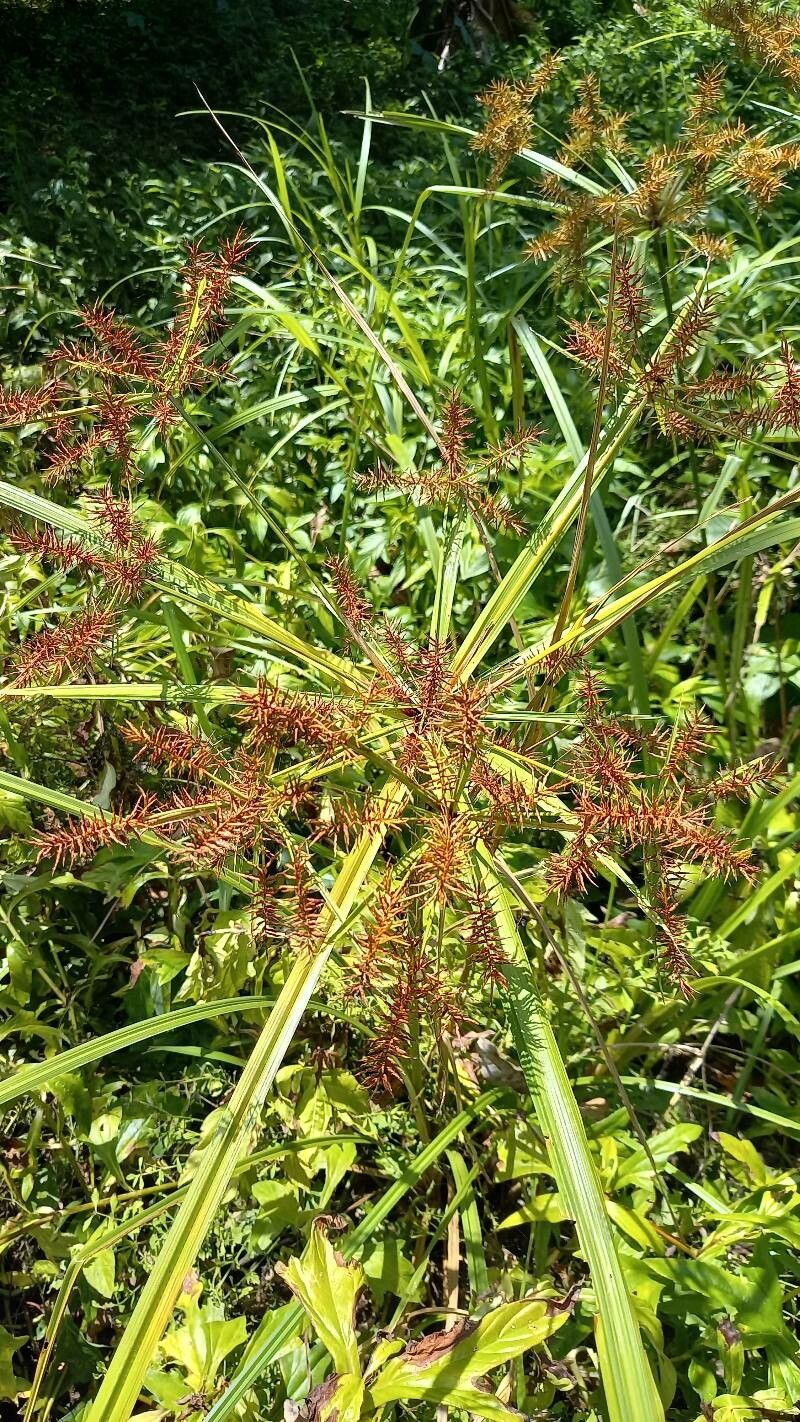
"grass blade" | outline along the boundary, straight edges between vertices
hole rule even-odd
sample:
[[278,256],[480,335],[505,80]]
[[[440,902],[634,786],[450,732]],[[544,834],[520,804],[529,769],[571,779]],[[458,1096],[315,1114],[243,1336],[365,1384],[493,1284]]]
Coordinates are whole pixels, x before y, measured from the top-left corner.
[[[383,837],[378,831],[364,835],[344,861],[321,919],[321,946],[313,957],[301,956],[290,973],[220,1121],[215,1140],[210,1140],[106,1373],[88,1416],[92,1422],[127,1422],[137,1402],[148,1367],[170,1317],[184,1277],[194,1261],[231,1180],[237,1161],[246,1151],[261,1107],[321,976],[332,948],[332,932],[351,912]],[[384,803],[391,808],[406,793],[393,782],[384,789]]]
[[39,1062],[22,1065],[0,1082],[0,1108],[24,1095],[35,1092],[61,1077],[112,1054],[197,1022],[234,1013],[264,1010],[274,1006],[274,997],[250,997],[220,999],[212,1002],[201,1002],[137,1022],[132,1022],[121,1028],[94,1038]]
[[482,862],[481,868],[494,913],[499,939],[508,959],[504,999],[518,1056],[535,1108],[560,1193],[575,1224],[581,1249],[587,1260],[597,1303],[596,1340],[609,1422],[664,1422],[664,1412],[645,1352],[633,1304],[625,1282],[604,1195],[588,1143],[582,1120],[542,999],[529,968],[506,892],[489,864]]
[[[355,1229],[345,1237],[339,1248],[346,1259],[358,1256],[383,1222],[409,1191],[415,1187],[452,1143],[505,1094],[501,1088],[492,1088],[451,1119],[378,1199]],[[243,1361],[235,1371],[225,1391],[208,1414],[206,1422],[222,1422],[232,1415],[239,1403],[274,1358],[283,1344],[302,1323],[303,1313],[301,1306],[297,1305],[290,1310],[281,1310],[277,1325],[267,1331],[256,1347],[248,1350]]]

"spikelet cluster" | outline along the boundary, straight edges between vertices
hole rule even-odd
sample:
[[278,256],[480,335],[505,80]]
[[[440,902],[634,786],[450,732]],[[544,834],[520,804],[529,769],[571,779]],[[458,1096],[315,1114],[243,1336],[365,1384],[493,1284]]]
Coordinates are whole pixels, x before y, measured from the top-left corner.
[[501,443],[492,446],[481,456],[472,456],[468,448],[473,418],[456,391],[452,390],[444,405],[441,432],[441,462],[428,469],[395,469],[381,463],[358,478],[359,486],[367,493],[402,492],[420,504],[449,508],[462,506],[480,523],[523,536],[526,530],[524,522],[502,494],[491,491],[486,484],[486,478],[494,479],[520,461],[542,433],[537,427],[525,427],[510,432]]
[[77,570],[90,581],[93,591],[85,608],[53,627],[47,628],[27,638],[13,660],[13,683],[24,686],[45,681],[59,681],[66,675],[77,677],[88,671],[120,627],[125,606],[139,600],[160,559],[156,541],[144,531],[135,516],[130,499],[117,497],[109,485],[92,495],[89,505],[93,533],[85,537],[64,537],[46,526],[30,531],[19,528],[11,529],[10,538],[18,553],[67,572]]
[[250,247],[240,232],[213,253],[192,247],[180,278],[181,294],[176,314],[164,338],[149,341],[113,312],[97,305],[81,313],[89,339],[64,343],[52,355],[53,377],[38,389],[0,393],[0,425],[43,425],[45,482],[72,481],[94,472],[99,458],[109,465],[107,482],[86,492],[90,526],[88,533],[66,537],[47,528],[11,529],[10,538],[19,553],[66,572],[79,571],[91,585],[90,600],[81,612],[26,639],[13,663],[13,680],[20,686],[84,675],[111,644],[122,623],[125,606],[139,601],[160,564],[158,547],[136,518],[132,494],[135,477],[136,429],[153,420],[163,431],[176,419],[175,400],[188,390],[201,388],[216,372],[206,356],[218,331],[229,286]]
[[[800,166],[800,151],[795,143],[770,143],[764,136],[750,130],[740,121],[720,118],[725,74],[720,64],[698,76],[686,108],[682,132],[675,141],[645,154],[638,162],[626,153],[625,117],[605,109],[596,77],[588,74],[582,82],[579,101],[568,118],[565,139],[555,155],[560,162],[577,169],[602,153],[622,154],[635,182],[595,194],[572,187],[556,174],[548,174],[542,184],[543,194],[558,211],[555,222],[527,244],[526,253],[534,261],[554,260],[554,276],[573,278],[582,274],[589,247],[606,232],[625,238],[675,231],[693,248],[711,257],[727,254],[729,242],[705,230],[715,193],[724,185],[737,187],[762,206],[774,200],[788,175]],[[752,10],[761,16],[753,31],[763,37],[773,25],[772,62],[786,71],[800,61],[791,48],[796,41],[797,21],[781,21],[749,5],[723,2],[707,7],[720,13]]]
[[703,774],[705,755],[713,726],[698,714],[672,730],[641,731],[607,711],[597,678],[585,670],[580,687],[582,731],[561,766],[572,786],[570,797],[577,827],[565,850],[549,862],[548,884],[559,896],[584,895],[595,881],[598,854],[617,854],[625,864],[641,864],[643,902],[656,924],[664,971],[688,996],[692,974],[685,923],[679,909],[681,893],[688,872],[695,867],[705,876],[725,879],[753,879],[755,868],[750,851],[712,819],[716,804],[726,796],[746,797],[769,780],[775,767],[763,758],[706,781]]
[[221,372],[208,357],[217,335],[231,282],[251,247],[240,231],[213,253],[192,245],[179,278],[180,295],[176,312],[164,338],[149,340],[110,309],[96,305],[80,313],[87,338],[63,342],[51,355],[52,377],[39,390],[0,393],[0,425],[9,426],[42,422],[44,429],[45,461],[43,475],[45,482],[76,481],[94,469],[102,456],[114,480],[130,484],[135,480],[136,430],[151,420],[163,431],[176,421],[175,401],[189,391],[201,389]]
[[573,167],[590,159],[593,155],[606,149],[616,153],[624,152],[626,145],[625,132],[627,116],[608,109],[602,101],[599,81],[595,74],[587,73],[580,81],[578,102],[570,112],[567,122],[567,136],[558,154],[559,162]]
[[[170,718],[129,726],[124,733],[148,790],[130,810],[44,830],[36,838],[37,855],[62,870],[86,862],[100,849],[146,836],[189,872],[234,873],[251,887],[253,932],[265,952],[314,953],[322,942],[326,924],[325,873],[365,832],[382,838],[384,859],[361,922],[342,951],[345,1001],[369,1015],[375,1033],[363,1072],[376,1093],[399,1091],[410,1059],[436,1048],[502,980],[506,964],[479,858],[512,840],[562,832],[567,799],[571,837],[547,867],[548,885],[558,895],[591,892],[598,854],[611,848],[639,869],[642,903],[657,923],[663,969],[688,992],[691,970],[680,900],[687,868],[728,878],[752,874],[749,856],[713,821],[714,805],[723,794],[747,795],[769,773],[766,766],[736,768],[707,788],[700,772],[708,731],[693,721],[672,735],[638,732],[606,710],[601,689],[588,672],[580,679],[579,734],[570,749],[528,759],[524,739],[496,731],[496,706],[521,676],[463,679],[448,639],[412,640],[398,620],[380,619],[346,558],[328,560],[329,594],[360,664],[347,694],[309,694],[272,675],[241,691],[213,734]],[[68,475],[105,451],[130,485],[134,470],[135,423],[145,417],[167,426],[178,395],[208,379],[207,350],[244,244],[239,240],[216,257],[192,252],[177,320],[162,341],[147,343],[111,313],[87,312],[91,342],[59,351],[58,366],[93,386],[95,424],[80,414],[77,429],[53,417],[48,466]],[[768,367],[699,374],[690,367],[714,316],[705,295],[687,301],[671,347],[655,355],[646,337],[650,301],[643,272],[623,242],[617,242],[606,321],[574,323],[567,339],[573,358],[593,373],[634,385],[665,431],[694,428],[735,404],[739,420],[800,428],[800,367],[786,342]],[[15,666],[20,684],[84,673],[118,632],[125,607],[141,597],[158,563],[158,551],[137,520],[131,493],[110,482],[87,497],[92,532],[83,537],[15,531],[18,551],[85,578],[93,590],[81,613],[28,639]],[[519,535],[525,527],[499,491],[501,476],[522,461],[539,431],[519,428],[481,454],[473,453],[473,415],[455,391],[443,407],[434,467],[396,472],[380,467],[360,481],[366,492],[396,493]],[[542,72],[524,91],[491,99],[497,124],[488,150],[497,164],[525,141],[525,114],[549,75]],[[588,155],[588,128],[601,126],[603,143],[620,142],[622,124],[604,111],[596,83],[586,83],[571,123],[572,158]],[[27,420],[47,420],[60,401],[57,381],[37,398],[7,394],[3,410]],[[688,118],[696,137],[713,107],[721,77],[709,75]],[[568,657],[558,652],[539,669],[544,689],[575,669]],[[408,794],[403,804],[388,808],[380,790],[388,764]],[[569,218],[586,242],[598,215],[578,198]],[[660,158],[649,169],[653,202],[662,201]]]
[[745,57],[758,60],[782,76],[792,85],[800,85],[800,16],[793,14],[790,8],[775,8],[764,4],[757,0],[704,0],[700,12],[708,22],[728,32],[740,51]]
[[491,156],[492,166],[487,184],[491,189],[498,184],[514,156],[531,144],[534,128],[533,103],[553,82],[563,61],[559,53],[551,53],[545,57],[527,79],[494,81],[477,99],[485,112],[484,125],[473,140],[474,150]]
[[783,338],[778,352],[763,358],[744,360],[737,368],[728,363],[710,367],[705,374],[696,373],[706,338],[713,329],[716,314],[713,296],[706,290],[696,290],[684,303],[673,326],[669,343],[657,348],[646,330],[651,307],[645,267],[621,246],[614,257],[609,285],[613,294],[609,321],[608,300],[600,311],[601,319],[576,319],[570,323],[566,340],[566,351],[595,379],[604,369],[608,380],[641,397],[646,415],[663,435],[686,444],[707,444],[717,437],[761,435],[787,430],[800,431],[800,365],[788,340]]

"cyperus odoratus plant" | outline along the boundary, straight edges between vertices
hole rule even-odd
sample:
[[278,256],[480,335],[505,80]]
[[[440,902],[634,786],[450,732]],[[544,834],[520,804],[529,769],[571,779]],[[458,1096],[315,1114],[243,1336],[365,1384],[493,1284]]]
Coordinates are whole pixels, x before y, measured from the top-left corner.
[[[607,709],[601,685],[582,660],[546,642],[475,678],[463,676],[452,638],[414,641],[392,616],[381,617],[344,559],[328,561],[329,593],[352,651],[346,692],[304,692],[265,678],[232,693],[225,718],[211,735],[174,719],[124,728],[137,759],[148,766],[147,790],[128,810],[71,821],[37,835],[37,854],[58,869],[85,862],[101,848],[146,836],[183,863],[218,873],[232,870],[252,898],[253,935],[275,952],[310,953],[318,947],[327,867],[366,831],[383,834],[385,860],[342,955],[344,1000],[366,1015],[376,1033],[364,1067],[369,1082],[383,1092],[396,1090],[424,1032],[437,1040],[480,1011],[481,993],[501,983],[505,960],[485,883],[475,863],[478,847],[501,861],[520,842],[540,845],[539,896],[585,896],[611,852],[638,876],[638,900],[655,923],[657,950],[664,975],[689,993],[692,968],[680,897],[692,867],[729,879],[754,873],[749,851],[714,821],[714,808],[723,797],[750,794],[768,772],[761,760],[704,782],[704,757],[711,728],[699,716],[671,729]],[[450,394],[440,432],[441,460],[428,471],[375,469],[360,480],[365,490],[439,506],[458,524],[468,515],[522,534],[522,521],[488,483],[538,438],[535,430],[512,432],[502,445],[476,456],[470,452],[471,416],[457,395]],[[146,587],[146,567],[127,575],[126,548],[145,548],[154,564],[158,552],[138,527],[133,507],[104,489],[100,498],[128,539],[120,553],[94,551],[92,540],[59,539],[48,530],[16,542],[44,560],[100,577],[115,605],[108,613],[94,597],[88,612],[28,639],[17,657],[16,681],[87,667],[101,644],[86,637],[75,665],[70,664],[87,616],[119,619],[123,605]],[[549,700],[553,687],[571,675],[576,689],[555,735],[530,734],[548,723],[517,699],[521,685],[530,692],[532,674],[536,705]],[[631,341],[637,340],[645,305],[629,268],[621,264],[616,287]],[[678,346],[685,358],[706,323],[706,307],[700,298],[688,311]],[[389,772],[407,792],[389,815],[380,789]],[[654,380],[658,362],[673,373],[672,354],[643,362],[644,379]],[[585,326],[571,340],[588,364]],[[613,350],[597,357],[609,370],[616,359]]]
[[[398,602],[376,607],[369,580],[337,557],[324,570],[302,555],[230,464],[220,463],[296,563],[298,594],[312,594],[341,635],[336,651],[268,614],[260,604],[179,567],[154,543],[137,504],[137,455],[142,442],[198,420],[186,404],[210,379],[215,324],[246,243],[238,237],[217,256],[193,252],[185,276],[185,296],[166,340],[146,341],[108,311],[87,312],[91,341],[62,347],[45,388],[4,396],[4,422],[43,425],[47,479],[65,480],[84,496],[78,510],[5,489],[5,501],[40,522],[13,536],[24,555],[86,578],[91,590],[85,610],[30,635],[11,665],[7,698],[45,696],[68,677],[91,699],[101,676],[113,688],[128,626],[149,594],[169,597],[249,636],[231,677],[168,687],[158,716],[127,719],[143,791],[109,814],[93,807],[38,835],[38,857],[63,869],[135,837],[202,877],[221,878],[250,905],[255,953],[279,959],[279,999],[229,1102],[219,1138],[205,1150],[93,1407],[92,1422],[129,1417],[181,1284],[250,1140],[260,1106],[321,975],[374,1034],[363,1069],[377,1092],[420,1091],[441,1047],[441,1073],[462,1090],[447,1036],[465,1017],[480,1018],[490,990],[503,994],[563,1200],[575,1221],[597,1297],[599,1365],[613,1422],[662,1418],[576,1104],[540,1001],[525,979],[525,922],[538,948],[558,931],[561,899],[592,896],[601,876],[619,886],[630,911],[649,915],[662,987],[691,991],[693,931],[689,890],[700,875],[747,881],[755,872],[750,850],[716,815],[721,800],[751,794],[771,771],[764,761],[712,766],[710,727],[700,713],[667,724],[653,713],[646,688],[625,699],[603,681],[603,641],[664,594],[795,533],[781,515],[798,500],[794,488],[765,503],[714,507],[715,527],[684,531],[595,595],[582,578],[590,520],[603,514],[593,502],[619,455],[640,437],[710,461],[800,430],[800,377],[789,343],[748,362],[714,361],[709,349],[720,311],[708,295],[710,264],[726,256],[728,235],[715,230],[714,207],[730,185],[761,201],[773,198],[796,164],[795,150],[717,115],[723,76],[714,70],[699,79],[675,144],[642,157],[624,154],[629,181],[603,187],[577,170],[624,140],[622,119],[605,106],[597,80],[587,77],[559,151],[545,163],[548,225],[530,235],[528,254],[577,279],[589,305],[570,312],[561,355],[589,374],[596,393],[589,440],[543,517],[524,516],[508,496],[513,482],[524,494],[539,436],[520,421],[488,450],[475,436],[465,399],[443,396],[436,426],[413,395],[409,401],[431,446],[428,458],[364,471],[359,496],[421,505],[438,546],[431,627],[423,629]],[[483,97],[489,121],[474,146],[490,156],[495,186],[536,131],[533,103],[559,67],[550,60],[527,82],[494,87]],[[472,536],[497,584],[470,617],[470,588],[454,611],[462,547]],[[563,582],[543,620],[527,619],[525,597],[574,529]],[[755,46],[760,34],[731,6],[736,41]],[[257,677],[254,637],[277,658]],[[381,340],[370,335],[377,358],[392,360]],[[409,400],[400,368],[392,376]]]

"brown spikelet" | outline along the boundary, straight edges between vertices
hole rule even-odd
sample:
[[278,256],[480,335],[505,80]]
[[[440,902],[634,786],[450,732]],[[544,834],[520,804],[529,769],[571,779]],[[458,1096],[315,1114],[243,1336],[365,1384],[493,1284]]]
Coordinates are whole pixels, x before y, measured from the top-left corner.
[[123,370],[133,381],[148,381],[154,377],[156,366],[152,353],[147,349],[138,333],[126,322],[120,319],[114,311],[103,307],[100,302],[80,312],[82,322],[93,338],[98,348],[103,349],[113,357],[115,364],[114,374],[121,374]]
[[436,1038],[456,1026],[461,1016],[453,993],[418,939],[405,932],[382,957],[380,971],[376,962],[373,980],[381,995],[383,1006],[378,1021],[376,1035],[365,1062],[363,1076],[369,1088],[380,1095],[394,1096],[402,1085],[402,1068],[411,1055],[413,1034],[424,1021]]
[[620,381],[624,379],[626,374],[626,363],[621,353],[614,345],[613,340],[606,353],[606,335],[605,324],[586,321],[572,321],[567,339],[567,348],[577,361],[598,376],[605,364],[612,379]]
[[556,52],[547,54],[527,79],[513,81],[502,79],[494,82],[477,98],[485,113],[484,126],[471,142],[476,151],[488,154],[494,160],[488,183],[489,188],[496,186],[514,156],[528,146],[532,139],[534,118],[532,104],[552,83],[561,68],[563,57]]
[[193,389],[202,388],[216,372],[206,359],[209,346],[216,335],[233,279],[251,249],[251,244],[241,229],[216,252],[206,251],[196,244],[191,245],[179,278],[182,289],[175,318],[167,337],[157,346],[159,394],[173,398]]
[[527,525],[525,521],[509,503],[505,496],[490,493],[471,481],[465,490],[466,502],[473,516],[494,528],[523,537],[527,535]]
[[502,471],[511,469],[523,458],[530,448],[540,440],[543,432],[540,426],[527,425],[506,433],[498,445],[489,445],[486,456],[482,462],[485,467],[494,471]]
[[403,884],[395,880],[391,869],[386,869],[369,909],[369,925],[356,939],[356,967],[347,989],[346,998],[351,1001],[366,1001],[371,996],[376,978],[384,969],[386,956],[396,957],[399,946],[405,942],[407,930],[405,918],[407,895]]
[[455,897],[468,893],[469,854],[473,846],[473,831],[463,816],[456,815],[447,808],[425,815],[423,825],[424,847],[420,862],[420,881],[426,892],[432,892],[441,905]]
[[686,146],[687,159],[693,165],[699,178],[704,180],[709,170],[731,151],[737,148],[747,140],[747,127],[740,121],[709,128],[699,127],[691,131]]
[[733,243],[729,236],[705,231],[700,231],[689,234],[688,240],[697,252],[711,261],[728,259],[733,253]]
[[205,818],[190,822],[188,840],[182,851],[186,864],[202,864],[218,872],[233,857],[248,850],[262,821],[264,810],[257,797],[250,800],[221,800]]
[[626,115],[609,111],[602,103],[598,76],[590,72],[582,77],[579,86],[579,101],[569,115],[567,137],[559,152],[559,161],[570,166],[575,166],[591,157],[593,153],[604,148],[617,153],[624,151],[626,145],[625,134],[627,119]]
[[7,427],[26,425],[57,414],[57,402],[58,386],[56,382],[50,381],[40,386],[19,390],[0,389],[0,426]]
[[77,539],[64,537],[46,526],[31,533],[21,528],[12,528],[9,533],[10,540],[19,554],[52,563],[68,571],[79,568],[87,572],[101,570],[105,564],[101,554]]
[[563,212],[554,226],[529,242],[524,249],[524,255],[532,261],[541,262],[554,257],[559,259],[567,275],[580,270],[589,246],[592,229],[598,221],[599,215],[597,200],[585,194],[578,195],[570,192],[564,195]]
[[133,811],[126,815],[106,814],[70,820],[58,828],[37,833],[32,840],[37,852],[35,862],[50,861],[54,870],[88,863],[101,848],[114,845],[123,846],[146,827],[152,800],[141,796]]
[[700,343],[705,334],[711,329],[715,315],[715,305],[713,295],[704,291],[690,300],[674,330],[672,342],[668,350],[661,352],[648,363],[642,376],[640,383],[645,393],[658,392],[679,366],[685,363]]
[[694,89],[687,111],[687,123],[693,127],[715,115],[719,110],[726,71],[724,64],[718,64],[700,73],[695,82]]
[[419,649],[417,656],[418,678],[418,697],[422,724],[438,714],[450,683],[449,664],[449,647],[446,640],[434,639],[428,647]]
[[784,174],[778,153],[771,150],[765,140],[759,136],[754,136],[742,145],[730,161],[730,174],[760,205],[765,206],[773,201],[783,186]]
[[713,799],[720,800],[728,797],[744,799],[774,782],[778,767],[775,757],[763,756],[752,761],[729,767],[711,781],[708,786],[708,793]]
[[315,839],[330,839],[336,851],[341,847],[348,849],[361,835],[381,832],[401,821],[402,815],[400,811],[392,811],[377,795],[360,792],[356,794],[341,793],[337,795],[316,819]]
[[273,872],[274,862],[271,857],[269,861],[259,866],[256,875],[256,884],[252,902],[251,919],[254,939],[261,944],[271,944],[285,939],[287,930],[286,904],[279,894],[276,878]]
[[400,672],[407,675],[412,672],[417,660],[417,648],[398,625],[387,617],[384,617],[381,633],[383,643],[391,660]]
[[775,398],[773,421],[776,427],[787,427],[800,432],[800,367],[785,336],[781,342],[781,351],[780,356],[783,379]]
[[292,943],[302,952],[312,953],[318,945],[320,930],[319,918],[322,901],[314,887],[310,869],[310,858],[305,847],[297,846],[293,849],[289,862],[288,873],[291,890],[291,908],[290,935]]
[[684,382],[681,387],[685,396],[693,400],[728,400],[753,395],[762,377],[758,367],[745,363],[738,370],[722,369],[714,370],[700,381]]
[[341,613],[348,626],[355,631],[360,631],[370,619],[372,610],[348,562],[343,557],[335,556],[328,559],[326,566],[333,582],[337,602]]
[[536,791],[513,774],[503,774],[482,755],[478,754],[474,759],[470,771],[470,784],[486,796],[490,808],[484,833],[489,833],[498,828],[516,827],[520,828],[536,816]]
[[16,659],[15,684],[21,686],[31,685],[45,679],[58,681],[67,670],[73,675],[79,675],[89,667],[100,650],[112,637],[117,628],[118,618],[114,611],[93,601],[81,612],[72,616],[55,628],[45,630],[28,639],[23,645]]
[[690,1000],[695,995],[691,985],[694,969],[687,950],[687,923],[677,906],[677,898],[679,887],[663,872],[652,900],[651,909],[656,923],[658,944],[660,952],[660,963],[666,977],[672,981],[685,999]]
[[83,342],[73,339],[67,339],[58,345],[50,355],[49,364],[56,369],[62,366],[64,372],[87,377],[96,376],[106,389],[118,382],[125,383],[135,378],[125,356],[114,354],[95,341]]
[[660,430],[666,437],[690,445],[702,443],[707,434],[705,427],[700,421],[685,410],[678,408],[673,404],[662,399],[655,402],[653,408]]
[[507,436],[499,445],[491,446],[485,455],[470,457],[468,447],[473,418],[456,390],[451,390],[443,408],[440,441],[442,461],[431,469],[391,471],[381,464],[358,480],[367,492],[401,491],[425,504],[449,507],[458,502],[469,511],[475,520],[524,536],[526,529],[524,521],[511,507],[504,496],[487,488],[478,476],[487,473],[496,476],[521,457],[540,432],[534,429],[521,429]]
[[356,475],[356,481],[359,487],[367,494],[373,494],[383,492],[390,492],[404,487],[404,478],[402,473],[381,461],[379,461],[368,470]]
[[224,758],[212,743],[193,734],[190,730],[160,723],[156,728],[142,728],[129,724],[122,727],[122,733],[129,745],[133,746],[136,760],[145,760],[154,765],[161,766],[172,772],[183,773],[201,779],[224,768]]
[[473,970],[479,972],[484,982],[493,989],[504,985],[504,971],[508,962],[499,939],[493,910],[485,891],[477,887],[474,891],[474,906],[468,917],[466,940],[467,966]]
[[455,483],[465,476],[467,465],[467,449],[472,422],[472,418],[457,389],[452,389],[445,402],[442,421],[442,443],[444,460],[450,479]]
[[451,748],[455,749],[464,757],[474,754],[485,734],[483,715],[486,709],[486,691],[480,684],[458,682],[449,691],[443,703],[434,713],[436,730]]
[[89,495],[90,515],[106,538],[120,551],[126,551],[133,540],[137,527],[133,506],[130,501],[116,496],[111,485],[107,484],[102,489],[94,491]]
[[649,306],[644,287],[644,278],[642,270],[635,265],[632,256],[623,253],[618,258],[616,266],[615,304],[618,323],[621,329],[629,338],[636,339],[641,333],[648,314]]
[[238,714],[247,729],[252,746],[257,753],[262,754],[283,745],[305,744],[330,750],[337,749],[346,744],[349,732],[344,711],[340,705],[327,698],[302,696],[286,692],[261,679],[254,691],[243,691],[240,696],[241,708]]
[[[567,765],[573,778],[572,807],[578,829],[563,851],[547,864],[547,885],[560,896],[585,893],[594,880],[593,861],[601,851],[618,853],[627,863],[638,853],[649,885],[650,909],[658,927],[662,963],[683,992],[688,991],[687,928],[678,906],[687,869],[692,866],[704,876],[751,881],[755,871],[750,851],[729,831],[714,823],[714,809],[721,795],[755,787],[770,770],[758,763],[718,777],[719,789],[704,780],[703,764],[714,728],[702,713],[693,714],[674,729],[643,732],[608,713],[597,679],[585,674],[580,688],[584,709],[584,731],[568,754]],[[650,761],[646,772],[639,757],[646,750]]]
[[91,430],[80,438],[73,439],[69,433],[59,426],[54,426],[51,432],[51,441],[48,457],[42,470],[45,483],[52,485],[72,475],[93,458],[94,454],[103,447],[104,441],[103,432],[99,427]]
[[591,861],[590,851],[582,837],[576,836],[568,849],[550,859],[546,871],[546,880],[549,890],[562,899],[575,896],[584,896],[589,888],[596,880],[596,873]]
[[492,165],[487,184],[490,189],[498,184],[514,156],[531,143],[533,132],[533,119],[530,96],[524,83],[502,79],[493,82],[477,99],[485,111],[484,126],[472,139],[472,148],[491,157]]

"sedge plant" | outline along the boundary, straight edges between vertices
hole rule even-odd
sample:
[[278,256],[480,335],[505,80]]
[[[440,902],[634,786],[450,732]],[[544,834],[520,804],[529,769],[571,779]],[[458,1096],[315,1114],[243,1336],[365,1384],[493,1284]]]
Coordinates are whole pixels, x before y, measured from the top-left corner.
[[[251,598],[171,559],[147,525],[138,496],[142,451],[186,426],[203,439],[198,396],[225,372],[219,365],[224,309],[252,251],[244,235],[188,254],[179,306],[167,332],[149,338],[102,306],[83,313],[88,335],[60,346],[44,385],[3,394],[3,422],[40,428],[44,478],[61,500],[2,483],[0,497],[19,521],[8,534],[24,557],[86,582],[84,607],[29,634],[10,661],[5,704],[67,695],[126,704],[125,736],[140,770],[141,790],[110,813],[6,774],[4,785],[67,813],[35,834],[38,863],[77,872],[99,851],[136,841],[226,887],[248,905],[253,949],[275,964],[281,990],[197,1166],[88,1413],[92,1422],[123,1422],[137,1407],[155,1349],[239,1164],[257,1138],[261,1110],[312,996],[325,993],[370,1029],[360,1071],[376,1100],[407,1094],[420,1111],[427,1093],[463,1092],[450,1045],[466,1020],[478,1020],[488,994],[502,1004],[562,1199],[574,1223],[595,1303],[596,1354],[607,1422],[661,1422],[669,1399],[659,1391],[610,1214],[548,1012],[545,953],[557,952],[555,906],[611,881],[649,921],[662,992],[693,998],[692,889],[698,879],[750,886],[759,877],[750,842],[729,826],[731,804],[755,798],[778,771],[763,755],[708,773],[715,724],[701,711],[667,725],[644,704],[617,709],[597,667],[600,644],[672,593],[799,535],[794,487],[756,506],[715,509],[715,527],[669,543],[592,596],[581,579],[591,522],[604,517],[600,492],[623,452],[643,437],[686,450],[689,463],[771,446],[800,431],[800,366],[788,340],[758,361],[715,361],[715,264],[727,255],[727,240],[712,231],[711,205],[733,187],[762,203],[777,196],[797,152],[717,116],[723,73],[700,75],[676,144],[637,161],[625,151],[623,117],[605,111],[598,82],[588,75],[557,153],[531,156],[537,98],[559,73],[553,56],[528,81],[496,84],[482,98],[487,121],[472,145],[491,162],[484,193],[489,202],[518,153],[543,170],[542,230],[528,241],[526,259],[549,263],[556,288],[584,306],[568,320],[563,353],[588,379],[594,408],[590,440],[543,517],[530,524],[512,497],[536,457],[541,430],[518,421],[487,444],[463,391],[443,392],[437,412],[412,401],[431,448],[413,467],[383,457],[355,473],[352,507],[421,509],[433,526],[437,551],[430,623],[421,634],[396,607],[381,607],[342,551],[320,564],[236,474],[236,480],[294,566],[297,590],[336,628],[335,646],[316,643]],[[269,654],[267,669],[164,687],[115,679],[116,656],[145,602],[163,598],[245,635]],[[483,551],[496,586],[467,626],[454,625],[463,550],[473,540]],[[519,614],[543,568],[567,547],[563,586],[544,631],[529,637]],[[358,1390],[335,1373],[318,1415],[355,1417],[379,1406],[380,1386]],[[428,1349],[456,1360],[433,1400],[458,1407],[473,1364],[460,1332]],[[281,1337],[266,1337],[212,1413],[225,1417],[275,1354]],[[491,1417],[503,1411],[495,1394],[469,1391],[469,1410]],[[392,354],[361,313],[358,324],[378,362]],[[587,176],[610,153],[611,184]],[[136,699],[156,704],[149,719],[131,714]],[[349,1372],[361,1374],[352,1338],[346,1343]],[[19,1068],[19,1091],[28,1090],[32,1068]],[[230,475],[224,454],[205,442]]]

